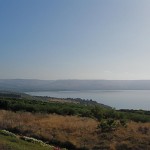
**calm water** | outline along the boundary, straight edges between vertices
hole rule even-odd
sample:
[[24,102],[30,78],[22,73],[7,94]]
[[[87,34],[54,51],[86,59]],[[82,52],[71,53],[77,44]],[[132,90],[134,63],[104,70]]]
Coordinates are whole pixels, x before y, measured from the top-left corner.
[[103,104],[108,105],[117,109],[121,109],[125,108],[126,109],[139,109],[150,110],[150,90],[94,90],[90,91],[57,91],[39,92],[28,92],[27,94],[38,96],[47,96],[61,98],[78,98],[87,99],[91,99]]

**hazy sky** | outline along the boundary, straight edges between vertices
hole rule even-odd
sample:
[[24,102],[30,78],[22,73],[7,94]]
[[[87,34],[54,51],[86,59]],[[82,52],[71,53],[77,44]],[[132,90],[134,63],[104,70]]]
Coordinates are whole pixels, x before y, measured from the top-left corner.
[[0,79],[9,78],[56,79],[150,79],[150,0],[0,0]]

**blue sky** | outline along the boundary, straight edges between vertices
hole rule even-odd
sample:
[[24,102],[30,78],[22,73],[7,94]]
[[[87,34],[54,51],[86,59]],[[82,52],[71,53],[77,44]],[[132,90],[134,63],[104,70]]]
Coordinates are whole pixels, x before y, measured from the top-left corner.
[[150,0],[0,0],[0,79],[15,78],[40,79],[113,79],[117,80],[124,79],[150,79],[150,15]]

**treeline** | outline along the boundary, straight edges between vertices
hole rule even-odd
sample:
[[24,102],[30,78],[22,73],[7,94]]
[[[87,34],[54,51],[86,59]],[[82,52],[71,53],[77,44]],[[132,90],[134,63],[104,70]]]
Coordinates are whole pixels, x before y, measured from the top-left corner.
[[142,114],[146,115],[150,115],[150,111],[142,110],[136,110],[130,109],[132,110],[126,109],[121,109],[118,111],[124,112],[128,112],[133,113],[140,114],[144,115]]
[[63,103],[63,100],[67,102],[67,101],[70,102],[77,103],[85,105],[97,105],[101,107],[108,108],[112,108],[110,106],[99,103],[98,102],[91,99],[87,99],[75,98],[60,98],[45,96],[30,96],[28,95],[30,100],[34,98],[36,100],[49,101],[50,102],[52,100],[57,100],[55,99],[62,101]]
[[139,122],[139,121],[142,122],[150,122],[150,111],[142,110],[134,110],[130,109],[132,110],[126,109],[122,109],[118,111],[123,113],[124,113],[124,114],[126,117],[127,118],[134,121]]
[[134,113],[129,111],[117,111],[113,109],[109,108],[105,108],[98,105],[89,105],[70,103],[69,103],[49,102],[33,100],[24,99],[10,98],[0,98],[0,109],[10,110],[15,111],[25,111],[35,113],[49,113],[47,114],[53,113],[61,115],[76,115],[84,117],[89,117],[98,119],[99,121],[103,119],[110,119],[108,118],[115,119],[124,119],[131,120],[139,122],[150,122],[150,115],[148,114],[141,113],[135,112]]

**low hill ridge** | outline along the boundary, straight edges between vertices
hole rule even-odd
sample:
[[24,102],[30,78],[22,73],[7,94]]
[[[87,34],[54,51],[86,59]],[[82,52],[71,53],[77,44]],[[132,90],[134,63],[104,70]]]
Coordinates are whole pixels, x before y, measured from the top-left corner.
[[0,90],[5,90],[20,91],[24,92],[33,91],[47,91],[54,90],[58,91],[68,90],[109,90],[150,90],[150,80],[45,80],[27,79],[0,79]]

